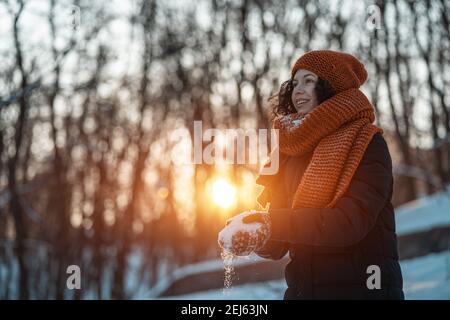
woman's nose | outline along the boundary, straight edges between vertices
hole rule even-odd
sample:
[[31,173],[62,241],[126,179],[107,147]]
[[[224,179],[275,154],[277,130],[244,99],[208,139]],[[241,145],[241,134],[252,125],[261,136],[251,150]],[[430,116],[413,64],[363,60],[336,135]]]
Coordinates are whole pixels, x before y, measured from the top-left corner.
[[294,93],[304,93],[305,91],[304,92],[304,87],[301,85],[297,85],[294,89]]

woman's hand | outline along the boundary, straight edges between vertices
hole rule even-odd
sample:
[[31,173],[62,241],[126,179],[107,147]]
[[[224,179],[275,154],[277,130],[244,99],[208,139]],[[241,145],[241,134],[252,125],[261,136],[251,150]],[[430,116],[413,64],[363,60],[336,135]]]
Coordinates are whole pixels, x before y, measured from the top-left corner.
[[263,224],[261,229],[264,233],[259,234],[258,245],[256,249],[257,250],[261,249],[266,243],[270,237],[271,231],[271,223],[270,216],[268,212],[262,211],[253,211],[251,215],[244,217],[242,221],[247,224],[254,223],[259,223]]
[[[270,219],[268,213],[261,211],[252,211],[248,212],[244,212],[226,221],[226,226],[219,235],[219,245],[238,256],[247,255],[256,250],[264,246],[270,236]],[[249,225],[255,223],[258,225]]]

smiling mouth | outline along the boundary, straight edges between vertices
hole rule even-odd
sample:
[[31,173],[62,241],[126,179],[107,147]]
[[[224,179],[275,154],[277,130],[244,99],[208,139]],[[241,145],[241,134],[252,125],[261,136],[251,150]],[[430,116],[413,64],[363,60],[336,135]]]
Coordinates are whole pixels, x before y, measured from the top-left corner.
[[307,103],[308,101],[309,103],[309,99],[300,99],[295,101],[297,102],[295,103],[297,107],[298,106],[299,107]]

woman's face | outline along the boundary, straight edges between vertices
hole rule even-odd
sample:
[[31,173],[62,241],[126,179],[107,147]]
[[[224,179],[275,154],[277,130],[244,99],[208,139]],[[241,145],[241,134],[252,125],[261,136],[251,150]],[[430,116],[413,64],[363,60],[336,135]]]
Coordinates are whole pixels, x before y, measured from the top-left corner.
[[292,81],[293,86],[292,97],[292,102],[296,109],[298,113],[306,114],[313,110],[318,104],[317,98],[315,90],[316,83],[318,80],[318,76],[312,72],[305,69],[299,69],[295,74]]

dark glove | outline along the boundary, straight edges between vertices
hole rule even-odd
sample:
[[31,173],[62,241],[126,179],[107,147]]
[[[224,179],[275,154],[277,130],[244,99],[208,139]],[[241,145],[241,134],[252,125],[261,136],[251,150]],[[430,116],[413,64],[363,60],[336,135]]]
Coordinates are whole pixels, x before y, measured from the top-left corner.
[[267,212],[259,211],[254,211],[254,213],[243,218],[242,220],[244,223],[248,223],[259,222],[264,224],[269,223],[270,223],[270,218]]
[[270,236],[271,230],[271,223],[270,216],[267,212],[261,211],[253,211],[253,213],[243,218],[242,221],[243,222],[247,224],[258,222],[264,225],[263,229],[263,233],[259,234],[258,245],[259,246],[255,249],[257,250],[261,249],[266,243],[268,240]]

